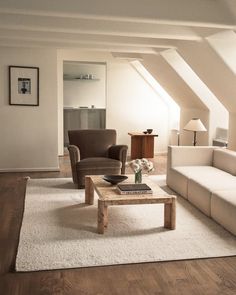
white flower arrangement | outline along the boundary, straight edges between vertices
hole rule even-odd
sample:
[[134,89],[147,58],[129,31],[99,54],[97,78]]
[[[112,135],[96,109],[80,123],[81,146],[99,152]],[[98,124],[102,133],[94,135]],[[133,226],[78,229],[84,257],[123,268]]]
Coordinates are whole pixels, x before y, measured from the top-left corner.
[[154,168],[153,163],[145,158],[141,158],[143,159],[136,159],[126,163],[127,166],[131,167],[131,168],[134,172],[135,173],[139,173],[137,172],[142,171],[144,170],[148,173],[154,170]]

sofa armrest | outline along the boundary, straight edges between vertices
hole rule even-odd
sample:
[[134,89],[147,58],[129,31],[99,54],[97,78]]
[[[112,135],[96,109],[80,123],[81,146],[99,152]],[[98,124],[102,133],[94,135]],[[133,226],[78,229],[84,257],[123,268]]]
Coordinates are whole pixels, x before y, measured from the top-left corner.
[[109,146],[108,153],[108,157],[114,159],[121,161],[122,165],[121,172],[121,174],[125,174],[125,166],[127,155],[128,146],[126,145],[114,145],[110,147]]
[[69,145],[68,147],[70,159],[71,165],[72,174],[73,182],[75,183],[79,182],[77,180],[76,168],[76,164],[79,160],[80,162],[80,152],[78,147],[74,145]]

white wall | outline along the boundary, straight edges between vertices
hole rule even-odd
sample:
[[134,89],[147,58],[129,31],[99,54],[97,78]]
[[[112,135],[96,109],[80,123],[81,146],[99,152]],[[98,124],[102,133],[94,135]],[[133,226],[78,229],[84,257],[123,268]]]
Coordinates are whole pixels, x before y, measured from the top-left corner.
[[235,136],[236,132],[236,113],[229,113],[229,130],[228,147],[230,149],[236,151],[236,134]]
[[[169,128],[167,129],[174,129],[179,128],[180,113],[180,109],[179,106],[173,99],[165,90],[153,76],[145,67],[140,61],[133,61],[135,62],[131,62],[131,63],[134,68],[142,78],[152,89],[162,101],[164,103],[165,103],[169,113]],[[170,136],[171,138],[171,133]]]
[[[1,141],[0,148],[0,171],[48,170],[54,170],[58,169],[58,162],[57,121],[57,70],[56,50],[46,49],[42,50],[36,49],[4,48],[0,48],[0,137]],[[8,100],[8,65],[29,66],[39,67],[39,106],[10,106]]]
[[142,63],[145,67],[158,82],[180,107],[191,108],[203,109],[207,109],[205,105],[198,97],[195,93],[183,80],[168,62],[159,54],[155,55],[145,55]]
[[126,135],[130,131],[138,131],[142,132],[148,128],[152,128],[154,133],[159,134],[158,138],[155,138],[155,153],[162,152],[166,152],[169,141],[169,115],[168,108],[141,76],[127,63],[118,61],[109,63],[108,72],[108,79],[107,83],[108,87],[107,112],[107,128],[114,128],[118,130],[119,138],[119,142],[120,142],[130,145],[130,136]]
[[[64,60],[79,61],[106,62],[107,66],[107,128],[115,128],[117,131],[119,143],[127,144],[130,148],[130,137],[128,134],[129,131],[142,131],[148,128],[151,128],[160,135],[156,140],[155,147],[155,153],[162,152],[166,152],[169,141],[169,132],[168,128],[169,124],[169,115],[167,106],[162,100],[143,79],[130,65],[128,62],[115,59],[110,54],[100,53],[91,53],[74,50],[58,50],[58,57],[59,63],[58,72],[61,68],[60,65]],[[63,131],[62,128],[59,132],[59,152],[63,154]],[[60,92],[59,101],[60,108],[63,108],[63,98]],[[62,73],[58,73],[59,78],[62,82]]]
[[64,63],[63,71],[65,75],[72,77],[78,77],[81,75],[91,74],[94,76],[94,80],[78,80],[80,79],[72,80],[64,80],[63,86],[64,88],[64,107],[74,107],[85,106],[90,107],[93,105],[97,108],[105,108],[106,104],[106,64],[77,63],[73,62],[73,63],[66,62],[68,63]]
[[205,84],[198,76],[195,72],[189,65],[180,55],[176,50],[170,49],[172,50],[166,50],[161,52],[161,54],[166,60],[180,76],[184,81],[196,94],[209,110],[209,125],[207,129],[208,131],[208,144],[211,145],[216,134],[216,128],[219,127],[224,128],[228,128],[228,112],[223,105],[209,88]]
[[[207,38],[207,40],[212,48],[214,49],[218,56],[224,63],[230,71],[230,73],[225,71],[220,73],[220,77],[223,81],[226,90],[228,90],[229,96],[225,95],[221,97],[221,101],[225,104],[229,112],[229,132],[228,145],[229,149],[236,150],[236,108],[235,89],[236,76],[235,78],[236,70],[236,35],[234,31],[225,31],[220,33],[213,35]],[[228,83],[226,85],[225,79]]]
[[[209,111],[206,106],[191,89],[169,64],[165,60],[161,55],[146,55],[143,62],[145,66],[152,74],[163,87],[179,105],[181,110],[180,113],[180,122],[179,131],[180,129],[179,139],[180,145],[192,145],[193,141],[193,132],[182,130],[185,126],[191,119],[195,117],[200,118],[203,123],[208,130],[209,128]],[[197,136],[197,145],[208,145],[208,131],[206,132],[198,133]],[[171,134],[171,145],[177,145],[178,141],[178,135],[176,130],[173,130]]]

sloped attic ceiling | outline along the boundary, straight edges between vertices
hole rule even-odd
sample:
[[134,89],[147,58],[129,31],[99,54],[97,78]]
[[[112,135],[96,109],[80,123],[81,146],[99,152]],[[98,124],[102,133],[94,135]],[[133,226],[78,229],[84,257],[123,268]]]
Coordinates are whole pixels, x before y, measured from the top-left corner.
[[[236,26],[236,8],[233,0],[164,0],[119,0],[101,0],[97,1],[91,0],[67,0],[38,1],[24,0],[2,0],[0,4],[0,46],[40,47],[53,48],[73,48],[94,51],[116,52],[126,54],[150,54],[157,57],[159,50],[178,49],[179,44],[197,43],[209,36],[225,30],[234,30]],[[170,70],[168,65],[159,61],[164,71],[169,71],[178,86],[184,88],[185,97],[179,91],[173,96],[175,101],[185,107],[194,107],[206,109],[193,92]],[[167,79],[160,78],[168,89]],[[174,92],[173,87],[168,90]]]
[[155,53],[155,48],[172,48],[177,40],[190,41],[197,41],[206,36],[220,31],[224,29],[235,29],[235,14],[233,8],[232,1],[212,0],[145,0],[141,1],[131,0],[127,1],[103,0],[98,1],[90,0],[65,1],[61,0],[48,1],[44,0],[39,1],[19,0],[5,1],[0,2],[0,45],[5,46],[49,47],[60,48],[77,48],[121,52],[132,52]]

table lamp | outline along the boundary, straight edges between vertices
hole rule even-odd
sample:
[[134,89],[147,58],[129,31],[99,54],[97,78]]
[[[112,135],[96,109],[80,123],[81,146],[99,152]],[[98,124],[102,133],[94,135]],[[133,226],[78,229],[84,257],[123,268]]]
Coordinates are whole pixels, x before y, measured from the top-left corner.
[[195,132],[194,133],[193,145],[196,146],[197,141],[196,140],[196,136],[197,132],[200,132],[207,131],[205,127],[199,118],[192,118],[187,124],[184,128],[184,130],[191,131]]

